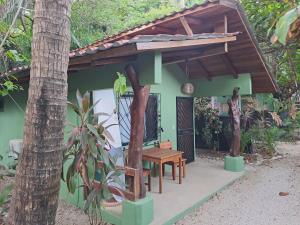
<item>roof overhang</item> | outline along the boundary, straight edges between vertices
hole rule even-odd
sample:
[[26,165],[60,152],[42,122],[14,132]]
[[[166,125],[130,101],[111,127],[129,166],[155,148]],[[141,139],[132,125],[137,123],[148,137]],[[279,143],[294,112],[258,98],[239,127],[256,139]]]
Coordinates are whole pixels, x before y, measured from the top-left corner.
[[[97,42],[83,48],[70,52],[70,59],[69,72],[76,71],[94,66],[100,66],[134,60],[137,54],[149,51],[158,51],[162,52],[162,59],[164,64],[169,64],[176,63],[184,69],[188,60],[189,68],[189,77],[196,79],[203,78],[212,79],[217,76],[222,76],[230,74],[237,78],[239,74],[250,73],[253,87],[253,93],[259,93],[274,92],[278,89],[276,83],[261,51],[240,4],[234,0],[207,0],[206,2],[159,19],[152,22],[120,33],[116,35]],[[152,37],[163,35],[162,34],[172,37],[180,35],[185,36],[185,39],[175,40],[149,40],[150,35]],[[193,37],[205,34],[213,35],[206,39]],[[140,37],[149,37],[142,42],[136,41]],[[226,36],[214,38],[213,36],[216,33],[220,35],[222,33]]]

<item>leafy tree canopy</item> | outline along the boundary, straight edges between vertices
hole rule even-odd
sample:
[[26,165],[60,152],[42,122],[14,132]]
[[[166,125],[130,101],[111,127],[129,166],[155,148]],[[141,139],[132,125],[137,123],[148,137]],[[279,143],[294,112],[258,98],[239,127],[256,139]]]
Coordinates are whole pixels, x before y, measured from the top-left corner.
[[[300,23],[299,16],[299,0],[240,0],[244,7],[261,46],[271,66],[282,89],[287,90],[289,96],[297,90],[300,79],[300,69],[299,30]],[[163,16],[179,9],[181,0],[100,0],[73,0],[71,20],[72,44],[71,48],[73,49],[87,45],[95,41],[157,18]],[[0,64],[0,71],[5,71],[16,65],[29,64],[30,60],[32,25],[33,4],[31,4],[32,0],[24,0],[23,4],[27,10],[22,10],[19,17],[4,44],[0,50],[1,59]],[[14,16],[16,12],[19,0],[0,0],[0,43],[2,42],[11,25]],[[201,3],[205,0],[185,0],[185,5],[189,7],[197,3]],[[15,2],[15,7],[7,12],[6,4]]]

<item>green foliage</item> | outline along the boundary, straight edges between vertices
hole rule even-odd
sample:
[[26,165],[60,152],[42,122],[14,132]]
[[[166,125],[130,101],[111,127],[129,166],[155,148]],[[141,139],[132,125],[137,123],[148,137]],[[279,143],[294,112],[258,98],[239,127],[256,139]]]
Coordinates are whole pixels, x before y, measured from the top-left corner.
[[[176,9],[176,6],[170,0],[141,0],[137,1],[133,0],[104,0],[100,1],[96,0],[78,0],[73,2],[72,7],[71,23],[72,27],[72,32],[82,47],[95,41],[114,34],[132,27],[141,24],[170,13]],[[72,48],[78,47],[78,43],[73,42]]]
[[[266,54],[268,61],[276,76],[275,76],[280,86],[279,97],[288,99],[297,91],[297,87],[300,83],[300,68],[299,64],[300,60],[299,55],[299,46],[297,42],[297,38],[293,41],[287,43],[285,47],[277,43],[277,39],[282,43],[286,43],[287,38],[291,33],[293,37],[297,37],[298,32],[295,32],[295,23],[291,22],[295,20],[295,10],[299,2],[295,1],[281,0],[283,1],[271,0],[267,1],[259,0],[241,0],[243,5],[256,34],[257,38],[264,53]],[[272,44],[270,38],[274,34],[272,41],[277,44]]]
[[[6,185],[0,193],[0,224],[1,222],[1,217],[4,217],[7,213],[7,209],[6,205],[8,204],[10,198],[10,194],[12,190],[13,186],[14,185]],[[6,177],[13,177],[15,174],[15,170],[8,169],[6,165],[2,164],[1,161],[3,160],[3,156],[1,154],[0,157],[0,183]]]
[[[9,79],[4,79],[0,84],[0,96],[5,96],[9,94],[11,92],[17,90],[23,90],[23,88],[19,85],[15,84],[14,82]],[[15,82],[17,79],[11,76],[10,77],[14,78]]]
[[1,209],[4,205],[5,204],[8,202],[11,191],[12,191],[13,185],[7,185],[0,193],[0,212],[2,211]]
[[[69,105],[77,115],[78,119],[78,124],[73,126],[73,128],[66,145],[66,149],[64,153],[64,164],[68,166],[65,178],[63,170],[62,172],[62,178],[67,184],[68,189],[70,193],[74,193],[79,184],[76,182],[78,177],[80,177],[83,184],[84,190],[85,204],[84,209],[86,213],[92,213],[101,207],[102,201],[112,198],[108,188],[110,187],[112,183],[122,185],[122,182],[119,177],[120,175],[120,171],[116,166],[116,159],[110,156],[108,152],[110,148],[110,141],[113,141],[111,136],[104,124],[106,120],[98,124],[96,120],[100,115],[105,116],[109,119],[111,115],[104,113],[100,113],[93,115],[93,109],[99,101],[91,106],[90,101],[90,95],[87,91],[83,96],[77,90],[77,104],[69,102]],[[99,212],[95,214],[98,215]]]
[[213,109],[211,108],[210,99],[205,97],[201,98],[196,98],[195,101],[195,113],[196,117],[204,121],[205,123],[205,127],[201,130],[197,129],[196,131],[198,136],[202,138],[202,143],[204,143],[210,148],[217,148],[218,137],[222,129],[222,122],[220,119],[218,110]]
[[124,95],[127,91],[126,79],[125,75],[122,74],[118,72],[117,73],[118,78],[115,80],[114,85],[114,91],[118,97],[119,96]]
[[289,35],[291,35],[292,29],[297,29],[297,27],[292,27],[293,24],[298,20],[300,11],[299,6],[298,6],[294,8],[285,13],[284,15],[280,17],[276,25],[276,28],[274,34],[273,41],[278,40],[280,43],[285,45],[287,42],[288,37],[289,39]]

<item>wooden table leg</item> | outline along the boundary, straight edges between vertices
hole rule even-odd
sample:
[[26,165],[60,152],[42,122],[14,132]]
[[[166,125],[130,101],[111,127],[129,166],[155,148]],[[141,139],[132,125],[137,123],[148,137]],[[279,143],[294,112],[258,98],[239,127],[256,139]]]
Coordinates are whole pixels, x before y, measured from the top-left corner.
[[159,163],[159,193],[162,193],[162,163]]
[[180,155],[179,160],[179,184],[183,183],[182,182],[182,158]]

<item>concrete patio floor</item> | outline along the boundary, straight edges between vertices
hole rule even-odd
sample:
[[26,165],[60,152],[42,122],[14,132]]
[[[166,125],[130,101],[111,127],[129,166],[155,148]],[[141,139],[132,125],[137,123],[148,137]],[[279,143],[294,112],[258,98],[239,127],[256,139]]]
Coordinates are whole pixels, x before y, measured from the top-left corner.
[[202,159],[197,158],[194,162],[187,165],[187,176],[183,179],[183,183],[179,185],[177,176],[176,182],[172,180],[171,174],[166,172],[163,182],[163,194],[158,193],[158,177],[152,177],[153,182],[151,194],[154,200],[154,220],[150,225],[166,225],[173,224],[187,214],[191,212],[196,208],[199,207],[216,193],[220,191],[241,177],[245,173],[241,172],[236,173],[223,170],[223,162],[214,160]]

